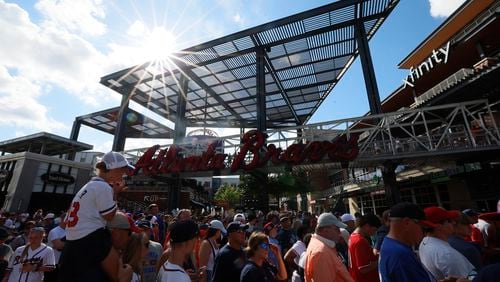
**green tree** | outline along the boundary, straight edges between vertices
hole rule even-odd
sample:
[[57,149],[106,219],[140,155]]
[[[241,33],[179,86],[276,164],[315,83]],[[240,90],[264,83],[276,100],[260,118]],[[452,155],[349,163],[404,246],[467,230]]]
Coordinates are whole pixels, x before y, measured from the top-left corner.
[[[284,196],[291,196],[300,193],[308,192],[310,187],[308,181],[307,173],[302,171],[299,172],[285,172],[277,174],[272,174],[267,177],[267,183],[265,184],[265,188],[268,194],[275,197]],[[254,171],[253,173],[245,174],[240,177],[240,182],[239,186],[243,191],[244,197],[258,197],[259,193],[259,181],[263,179],[262,175],[257,175]]]
[[215,200],[220,202],[225,203],[230,206],[234,206],[240,202],[241,197],[243,193],[243,190],[235,186],[225,183],[218,189],[214,196]]

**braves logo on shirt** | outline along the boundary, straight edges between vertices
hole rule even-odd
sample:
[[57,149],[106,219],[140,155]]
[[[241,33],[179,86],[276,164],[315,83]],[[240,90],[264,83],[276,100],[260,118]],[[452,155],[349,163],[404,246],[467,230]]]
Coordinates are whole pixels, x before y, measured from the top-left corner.
[[55,267],[55,261],[54,256],[53,249],[49,247],[43,244],[33,251],[29,245],[20,247],[16,250],[13,256],[11,258],[7,270],[11,270],[8,281],[10,282],[19,281],[35,282],[36,281],[43,281],[43,272],[37,271],[33,271],[23,272],[23,265],[29,264],[35,266],[35,267],[31,269],[36,269],[42,267]]

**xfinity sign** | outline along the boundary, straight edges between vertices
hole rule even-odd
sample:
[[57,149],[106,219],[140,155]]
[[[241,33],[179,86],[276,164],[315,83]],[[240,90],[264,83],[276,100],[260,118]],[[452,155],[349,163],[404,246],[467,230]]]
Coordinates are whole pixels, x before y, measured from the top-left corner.
[[423,73],[429,72],[433,69],[435,65],[442,63],[446,64],[448,60],[450,43],[449,40],[445,47],[442,47],[437,50],[433,50],[431,55],[425,60],[416,67],[412,66],[410,69],[410,72],[405,79],[403,79],[404,87],[405,89],[407,85],[414,88],[415,82],[425,74]]

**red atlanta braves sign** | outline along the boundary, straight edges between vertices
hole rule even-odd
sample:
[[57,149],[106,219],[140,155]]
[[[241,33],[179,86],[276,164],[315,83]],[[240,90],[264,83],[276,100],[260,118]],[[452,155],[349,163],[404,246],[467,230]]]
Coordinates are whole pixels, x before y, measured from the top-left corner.
[[[230,165],[231,173],[241,169],[248,171],[257,168],[266,166],[270,160],[274,165],[289,164],[301,164],[306,162],[315,163],[327,158],[331,161],[338,162],[344,162],[354,160],[357,156],[359,152],[358,143],[358,135],[350,135],[348,140],[346,135],[341,135],[331,141],[315,141],[304,144],[300,143],[291,145],[285,150],[282,149],[272,144],[265,145],[265,137],[263,133],[255,130],[253,130],[244,134],[239,152],[235,154]],[[151,146],[141,157],[135,165],[134,175],[142,171],[146,175],[151,175],[186,172],[217,170],[226,168],[226,160],[228,154],[216,153],[217,142],[213,142],[208,147],[200,156],[181,156],[182,149],[176,145],[172,145],[167,149],[160,149],[159,145]]]

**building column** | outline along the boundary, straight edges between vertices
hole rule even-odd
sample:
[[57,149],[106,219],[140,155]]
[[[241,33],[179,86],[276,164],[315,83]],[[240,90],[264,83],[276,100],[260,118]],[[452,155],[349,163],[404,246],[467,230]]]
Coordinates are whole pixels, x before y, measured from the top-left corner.
[[382,177],[384,184],[384,188],[386,196],[386,201],[389,207],[401,202],[401,197],[398,184],[397,182],[395,168],[396,170],[397,164],[391,161],[387,161],[383,163],[382,173]]

